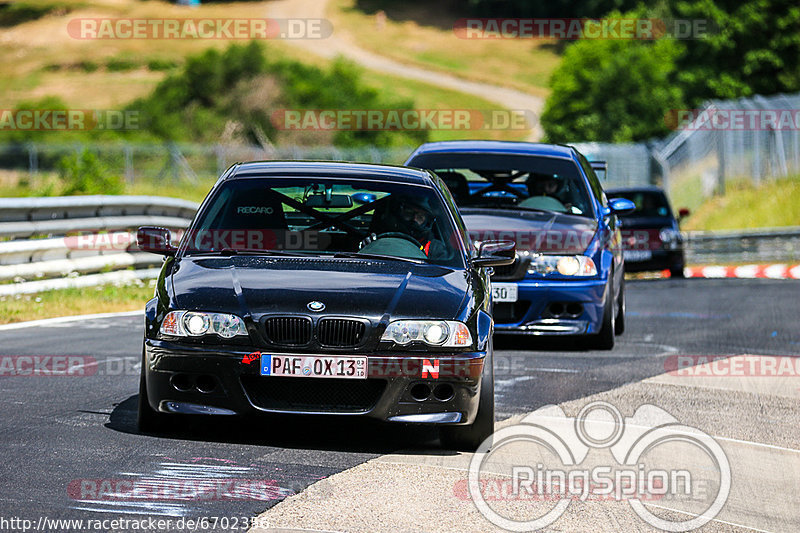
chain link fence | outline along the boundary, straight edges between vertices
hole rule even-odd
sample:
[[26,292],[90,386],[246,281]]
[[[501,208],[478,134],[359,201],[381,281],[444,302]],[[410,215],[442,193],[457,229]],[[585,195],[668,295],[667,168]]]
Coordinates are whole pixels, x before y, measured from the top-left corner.
[[721,101],[710,101],[702,109],[677,111],[674,117],[676,132],[654,146],[653,155],[660,168],[662,185],[674,196],[698,203],[715,194],[723,195],[732,183],[743,181],[757,186],[765,180],[800,173],[800,94],[780,95]]
[[402,164],[414,147],[392,148],[360,147],[344,148],[331,146],[311,147],[275,147],[208,145],[182,144],[140,144],[128,143],[106,144],[80,144],[27,143],[0,145],[0,168],[20,170],[33,173],[57,171],[58,161],[67,156],[74,156],[86,148],[95,153],[110,173],[123,177],[130,183],[143,179],[182,181],[187,180],[193,182],[201,178],[216,178],[232,164],[239,161],[296,159],[352,161],[375,163]]
[[[673,110],[675,133],[664,139],[650,143],[613,144],[609,143],[575,143],[576,147],[591,160],[604,160],[609,164],[604,183],[606,187],[632,186],[657,184],[666,188],[675,205],[695,207],[712,195],[723,194],[731,181],[744,180],[756,184],[771,178],[800,173],[800,93],[795,94],[722,101],[711,101],[699,110]],[[314,147],[277,147],[177,144],[119,144],[88,145],[111,172],[133,182],[140,179],[175,180],[216,177],[234,162],[254,160],[299,159],[315,159],[402,164],[414,147],[383,148],[369,147],[342,148],[330,146]],[[81,144],[27,143],[0,146],[0,168],[26,170],[32,173],[55,170],[58,160],[86,148]]]

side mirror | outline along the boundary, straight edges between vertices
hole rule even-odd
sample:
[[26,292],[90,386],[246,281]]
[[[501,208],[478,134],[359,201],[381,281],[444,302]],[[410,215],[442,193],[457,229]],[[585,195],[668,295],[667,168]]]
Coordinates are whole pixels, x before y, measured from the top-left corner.
[[679,209],[678,220],[679,222],[690,215],[690,210],[684,207]]
[[612,213],[619,215],[630,213],[636,209],[636,205],[630,200],[623,198],[613,198],[608,200],[608,204],[610,209]]
[[139,249],[143,251],[169,256],[174,256],[177,250],[171,243],[171,234],[169,230],[161,227],[147,226],[141,226],[137,232],[137,244]]
[[516,243],[513,241],[485,241],[480,244],[478,252],[478,256],[471,260],[471,264],[476,267],[490,267],[510,265],[516,260]]

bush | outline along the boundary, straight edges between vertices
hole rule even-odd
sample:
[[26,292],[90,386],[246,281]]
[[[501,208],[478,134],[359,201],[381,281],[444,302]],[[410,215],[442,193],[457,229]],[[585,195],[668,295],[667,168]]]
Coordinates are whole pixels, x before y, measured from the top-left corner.
[[111,175],[109,171],[100,161],[95,154],[86,148],[74,156],[65,156],[58,162],[57,167],[62,184],[61,195],[100,194],[122,194],[124,190],[124,183],[120,177]]
[[550,81],[552,92],[546,103],[541,121],[547,140],[558,143],[585,141],[610,142],[628,142],[641,141],[668,134],[670,130],[665,118],[668,111],[682,107],[682,94],[675,82],[675,61],[681,52],[680,46],[672,39],[653,41],[599,39],[578,41],[567,48],[563,61],[553,74]]
[[128,109],[147,110],[146,130],[163,140],[203,142],[218,142],[229,123],[238,124],[247,142],[256,143],[263,132],[273,143],[282,139],[326,143],[331,141],[340,146],[372,145],[379,146],[416,145],[427,140],[427,131],[354,131],[310,132],[307,137],[280,130],[271,122],[272,112],[283,109],[412,109],[413,101],[389,99],[362,82],[362,71],[349,62],[338,60],[327,70],[286,59],[269,60],[264,47],[254,41],[246,45],[232,45],[222,52],[212,49],[187,59],[184,67],[161,82],[150,96],[132,103]]
[[9,27],[40,18],[54,11],[59,11],[68,12],[71,8],[65,5],[54,3],[41,3],[15,2],[0,4],[0,27]]
[[139,66],[138,62],[132,59],[123,57],[117,57],[115,58],[111,58],[106,61],[106,67],[108,71],[116,72],[123,71],[129,71],[135,69]]
[[155,59],[150,59],[147,63],[148,70],[153,71],[164,71],[171,70],[178,67],[178,63],[172,60],[153,58]]

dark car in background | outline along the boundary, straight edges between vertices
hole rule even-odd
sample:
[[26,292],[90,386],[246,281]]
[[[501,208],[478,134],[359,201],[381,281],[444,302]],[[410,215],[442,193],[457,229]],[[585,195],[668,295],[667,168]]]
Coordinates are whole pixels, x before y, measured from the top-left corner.
[[212,189],[177,247],[172,247],[168,230],[143,226],[138,233],[139,248],[167,256],[158,280],[156,295],[147,305],[138,412],[141,430],[163,428],[180,415],[227,416],[272,413],[367,417],[395,423],[438,425],[444,446],[473,449],[493,432],[494,414],[489,268],[511,263],[514,243],[486,243],[475,249],[445,184],[431,172],[379,165],[315,162],[255,162],[233,165]]
[[496,331],[544,335],[571,335],[586,338],[595,348],[612,349],[616,336],[625,330],[624,266],[617,215],[634,207],[628,200],[608,200],[589,161],[573,147],[547,144],[486,141],[451,141],[423,144],[406,161],[405,165],[432,170],[443,179],[452,193],[473,240],[514,240],[517,245],[516,259],[512,265],[495,268],[491,277],[494,302],[493,311]]
[[622,198],[632,201],[636,207],[633,211],[620,216],[622,231],[626,271],[631,272],[669,270],[671,277],[684,278],[685,259],[684,240],[679,227],[680,220],[689,215],[689,210],[684,208],[680,210],[678,217],[674,215],[666,194],[661,188],[653,186],[639,187],[614,188],[606,191],[609,198]]

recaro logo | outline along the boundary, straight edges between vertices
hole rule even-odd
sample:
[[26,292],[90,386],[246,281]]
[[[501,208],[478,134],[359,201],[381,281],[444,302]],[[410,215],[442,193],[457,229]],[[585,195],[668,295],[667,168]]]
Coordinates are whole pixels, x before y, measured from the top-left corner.
[[272,207],[246,206],[241,206],[237,208],[237,214],[265,214],[269,215],[273,214],[274,210]]

